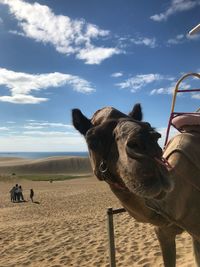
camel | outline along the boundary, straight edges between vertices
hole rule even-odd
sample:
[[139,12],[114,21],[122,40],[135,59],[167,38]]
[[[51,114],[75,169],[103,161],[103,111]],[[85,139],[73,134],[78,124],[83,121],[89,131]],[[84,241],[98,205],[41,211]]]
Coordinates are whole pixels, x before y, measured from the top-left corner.
[[[111,190],[119,200],[122,205],[130,215],[140,222],[154,225],[156,235],[159,241],[162,252],[165,267],[176,267],[176,246],[175,241],[176,235],[186,231],[192,236],[195,257],[197,265],[200,267],[200,169],[194,163],[195,159],[191,160],[181,150],[174,146],[176,142],[176,137],[170,142],[169,147],[165,148],[164,156],[167,160],[163,160],[163,152],[158,143],[158,139],[162,136],[148,123],[142,121],[142,112],[140,104],[136,104],[133,108],[131,112],[127,115],[111,107],[106,107],[96,111],[90,120],[78,109],[72,110],[72,119],[74,127],[84,136],[88,147],[90,159],[93,171],[95,175],[99,180],[107,182]],[[195,137],[197,142],[196,147],[200,140],[200,131]],[[180,140],[185,134],[178,135],[180,145]],[[194,128],[188,135],[193,136]],[[200,151],[197,147],[198,153],[197,158],[199,158]]]

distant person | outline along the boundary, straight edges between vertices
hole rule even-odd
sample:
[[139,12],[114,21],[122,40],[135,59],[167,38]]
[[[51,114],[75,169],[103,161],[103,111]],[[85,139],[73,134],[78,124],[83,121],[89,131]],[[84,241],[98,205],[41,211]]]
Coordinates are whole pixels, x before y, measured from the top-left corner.
[[20,185],[18,189],[18,195],[19,201],[24,201],[23,192],[22,194],[23,191],[21,185]]
[[15,186],[13,186],[13,188],[9,191],[10,193],[11,202],[15,202]]
[[33,189],[30,189],[30,198],[33,203],[34,192]]
[[15,186],[14,197],[16,203],[17,200],[17,202],[21,201],[19,199],[19,187],[17,183]]

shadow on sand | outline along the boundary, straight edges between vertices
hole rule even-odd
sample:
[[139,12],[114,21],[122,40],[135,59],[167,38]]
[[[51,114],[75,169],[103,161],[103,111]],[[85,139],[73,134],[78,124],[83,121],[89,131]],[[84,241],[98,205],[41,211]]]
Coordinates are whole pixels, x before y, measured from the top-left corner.
[[20,203],[29,202],[25,200],[20,200],[18,201],[12,201],[12,203]]
[[33,203],[37,204],[41,204],[40,203],[39,201],[33,201]]

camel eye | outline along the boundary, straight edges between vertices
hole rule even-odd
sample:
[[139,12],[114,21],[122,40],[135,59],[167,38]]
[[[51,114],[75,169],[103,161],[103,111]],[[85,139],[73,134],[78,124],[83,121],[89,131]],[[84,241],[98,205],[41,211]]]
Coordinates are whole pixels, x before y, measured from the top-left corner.
[[94,150],[92,151],[97,151],[99,149],[100,145],[100,141],[96,138],[88,138],[87,141],[89,149]]
[[91,129],[87,132],[86,137],[86,141],[88,145],[89,149],[94,150],[94,151],[98,149],[99,143],[99,139],[98,139],[94,130],[94,129],[95,128]]
[[132,140],[130,141],[128,141],[127,144],[126,148],[126,152],[128,156],[129,157],[133,159],[137,159],[135,160],[142,158],[144,154],[144,150],[141,146],[141,144],[134,140],[134,141]]
[[127,147],[129,147],[131,149],[139,149],[140,147],[140,145],[134,140],[135,141],[130,141],[127,143]]

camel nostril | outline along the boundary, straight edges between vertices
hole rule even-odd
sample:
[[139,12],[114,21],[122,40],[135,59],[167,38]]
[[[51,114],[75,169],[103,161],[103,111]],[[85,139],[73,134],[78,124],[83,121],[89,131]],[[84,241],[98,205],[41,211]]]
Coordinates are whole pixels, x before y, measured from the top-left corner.
[[166,192],[165,191],[161,191],[155,198],[156,200],[160,200],[164,198],[165,198],[166,194]]

